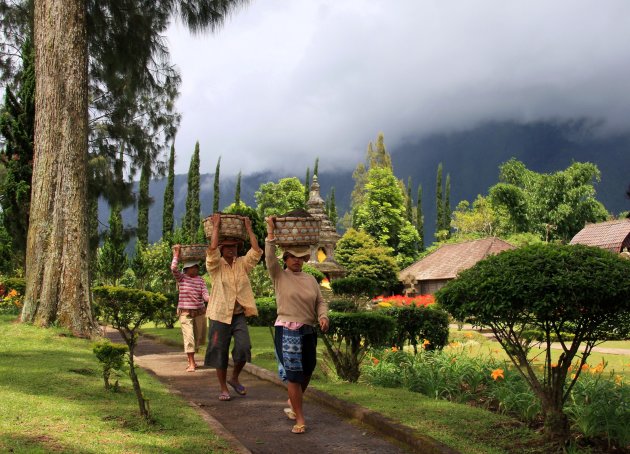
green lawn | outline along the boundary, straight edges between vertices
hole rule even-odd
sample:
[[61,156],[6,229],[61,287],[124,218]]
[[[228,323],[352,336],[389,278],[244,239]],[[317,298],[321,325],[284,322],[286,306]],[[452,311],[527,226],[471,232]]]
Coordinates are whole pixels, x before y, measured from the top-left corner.
[[109,392],[104,390],[99,364],[91,350],[91,341],[71,337],[65,330],[55,328],[43,329],[12,322],[13,316],[0,316],[0,452],[35,453],[61,452],[68,453],[184,453],[231,452],[224,440],[217,437],[197,413],[182,400],[170,393],[157,380],[140,370],[139,377],[144,394],[149,400],[154,423],[149,425],[141,421],[130,380],[125,376],[120,377],[120,392]]

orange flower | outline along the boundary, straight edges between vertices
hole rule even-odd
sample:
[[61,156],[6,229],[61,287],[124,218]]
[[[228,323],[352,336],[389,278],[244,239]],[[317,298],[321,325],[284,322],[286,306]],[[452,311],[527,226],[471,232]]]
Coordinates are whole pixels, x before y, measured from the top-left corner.
[[576,375],[577,374],[571,374],[571,378],[572,380],[575,379]]
[[496,380],[500,378],[502,379],[506,378],[504,376],[504,370],[499,368],[500,369],[495,369],[491,374],[492,379],[496,381]]
[[623,381],[623,377],[620,375],[615,375],[615,383],[620,386],[621,386]]
[[556,362],[557,363],[552,363],[551,366],[551,368],[556,368],[558,367],[558,363]]
[[425,348],[426,349],[431,343],[428,339],[424,339],[423,344],[423,348]]
[[591,367],[587,364],[583,364],[581,367],[581,370],[584,371],[588,371],[590,368]]
[[599,363],[597,366],[591,369],[591,373],[596,374],[596,373],[600,373],[602,372],[604,368],[604,364],[603,363]]
[[371,359],[373,363],[373,365],[378,365],[380,361],[377,358],[373,357]]
[[14,289],[13,289],[8,293],[7,297],[12,298],[18,296],[18,292]]
[[392,352],[397,352],[399,349],[397,347],[393,346],[391,349]]

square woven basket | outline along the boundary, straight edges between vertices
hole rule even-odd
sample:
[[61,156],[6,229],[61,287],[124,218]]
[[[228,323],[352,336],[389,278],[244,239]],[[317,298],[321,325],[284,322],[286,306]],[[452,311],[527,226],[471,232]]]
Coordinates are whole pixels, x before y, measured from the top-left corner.
[[192,244],[190,245],[181,245],[179,259],[180,263],[184,261],[197,260],[205,260],[206,256],[207,244]]
[[[238,215],[225,214],[221,214],[221,220],[219,230],[219,238],[221,239],[226,237],[235,238],[246,240],[247,238],[243,217]],[[213,231],[213,225],[212,216],[209,216],[204,219],[204,229],[206,237],[211,242]]]
[[299,245],[303,246],[310,245],[316,245],[319,241],[321,220],[313,217],[279,217],[275,219],[275,225],[274,234],[278,245],[283,246]]

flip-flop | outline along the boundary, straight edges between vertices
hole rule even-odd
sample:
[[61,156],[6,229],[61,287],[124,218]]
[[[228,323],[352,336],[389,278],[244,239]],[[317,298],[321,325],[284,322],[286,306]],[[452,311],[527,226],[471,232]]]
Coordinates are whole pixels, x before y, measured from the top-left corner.
[[188,366],[186,370],[186,372],[194,372],[196,371],[196,367],[194,366]]
[[218,398],[219,401],[229,401],[231,400],[231,396],[227,393],[221,392]]
[[294,425],[291,431],[292,433],[297,434],[304,434],[306,431],[306,425],[304,424],[300,425],[296,424],[297,425]]
[[229,385],[234,389],[236,393],[242,396],[246,395],[247,391],[245,387],[239,383],[235,383],[231,381],[228,380],[227,383]]
[[296,415],[294,411],[290,408],[284,408],[283,410],[286,416],[291,420],[295,420],[296,419]]

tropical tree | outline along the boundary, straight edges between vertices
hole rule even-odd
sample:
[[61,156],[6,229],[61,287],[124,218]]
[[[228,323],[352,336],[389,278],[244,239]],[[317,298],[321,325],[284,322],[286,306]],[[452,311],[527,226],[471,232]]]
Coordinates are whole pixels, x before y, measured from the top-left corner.
[[304,193],[305,189],[299,179],[294,177],[280,179],[277,183],[269,182],[262,184],[255,193],[255,198],[257,205],[257,212],[262,220],[271,215],[279,215],[293,210],[305,208]]
[[[569,437],[569,425],[563,407],[594,347],[611,336],[625,338],[630,334],[630,279],[630,262],[602,249],[577,245],[538,244],[508,251],[478,262],[475,266],[460,273],[458,277],[436,293],[437,301],[457,319],[490,327],[510,358],[514,366],[531,388],[540,401],[545,420],[545,429],[551,437],[563,442]],[[542,376],[536,369],[531,351],[532,342],[537,336],[544,351],[543,371]],[[562,350],[557,361],[551,355],[551,342],[558,342]]]
[[595,164],[574,162],[567,169],[550,174],[543,174],[528,170],[522,162],[513,159],[500,166],[499,183],[491,188],[489,192],[493,205],[502,207],[506,210],[510,226],[514,233],[532,232],[538,234],[547,241],[557,240],[568,242],[588,222],[606,221],[608,214],[604,206],[596,199],[594,186],[600,179],[600,172]]
[[[57,2],[50,0],[39,0],[34,3],[34,31],[36,91],[35,102],[36,107],[33,180],[26,259],[27,281],[22,320],[47,326],[56,321],[78,333],[91,334],[95,327],[91,314],[90,305],[88,263],[87,193],[88,105],[88,20],[86,4],[79,0]],[[152,41],[120,40],[138,52],[127,54],[136,57],[134,68],[142,67],[141,74],[146,75],[147,62],[155,62],[152,57],[165,47],[160,45],[160,34],[168,24],[168,18],[177,13],[193,31],[217,28],[234,8],[245,2],[238,0],[216,2],[204,0],[164,0],[150,4],[163,19],[164,28],[148,27]],[[146,17],[145,7],[131,7],[112,1],[125,19]],[[124,30],[135,32],[141,27],[127,26],[127,22],[121,20]],[[105,6],[106,2],[92,2],[98,6]],[[108,60],[97,60],[104,65]],[[108,43],[102,41],[101,46],[106,47]]]
[[505,232],[502,225],[502,217],[500,208],[496,209],[493,207],[490,199],[478,194],[471,207],[468,201],[464,200],[459,203],[453,213],[451,224],[457,235],[474,235],[482,237],[500,235]]

